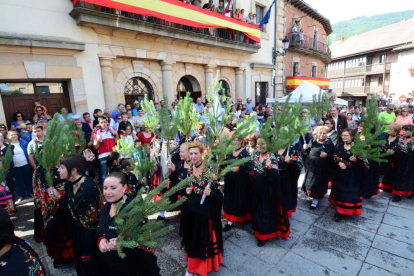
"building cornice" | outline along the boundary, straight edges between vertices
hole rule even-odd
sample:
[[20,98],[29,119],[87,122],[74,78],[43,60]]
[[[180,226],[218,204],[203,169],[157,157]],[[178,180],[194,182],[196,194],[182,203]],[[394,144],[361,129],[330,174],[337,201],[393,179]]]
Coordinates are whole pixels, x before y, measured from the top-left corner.
[[86,43],[71,40],[70,38],[62,37],[55,37],[38,35],[0,32],[0,45],[17,46],[29,47],[46,48],[59,49],[79,51],[84,51]]

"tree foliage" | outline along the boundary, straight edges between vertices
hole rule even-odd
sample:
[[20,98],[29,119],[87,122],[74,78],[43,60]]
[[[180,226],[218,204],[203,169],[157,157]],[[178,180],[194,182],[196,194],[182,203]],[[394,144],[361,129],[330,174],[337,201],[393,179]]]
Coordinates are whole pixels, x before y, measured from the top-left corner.
[[173,112],[173,119],[175,123],[178,130],[185,136],[190,135],[195,128],[197,124],[200,120],[200,114],[196,111],[193,100],[190,96],[190,92],[187,92],[185,97],[179,101],[179,105],[176,108],[176,112]]
[[[0,173],[0,184],[5,180],[9,171],[12,160],[13,159],[11,150],[11,146],[8,146],[4,156],[3,156],[1,160]],[[10,145],[11,141],[8,141],[9,145]]]
[[281,109],[278,108],[278,102],[275,102],[273,106],[273,116],[268,118],[267,121],[259,126],[260,132],[260,138],[264,139],[268,152],[277,153],[279,149],[286,149],[297,139],[302,132],[304,133],[308,130],[304,126],[301,116],[302,111],[301,98],[294,104],[289,104],[292,94],[289,94]]
[[[384,157],[389,155],[392,153],[383,153],[381,148],[379,146],[385,143],[385,140],[378,140],[378,138],[383,132],[381,127],[385,124],[380,120],[378,118],[378,103],[376,99],[370,99],[367,102],[366,110],[367,108],[367,114],[364,112],[361,113],[361,119],[360,123],[364,129],[361,134],[357,133],[354,138],[354,144],[351,149],[352,154],[358,157],[365,158],[375,161],[380,162],[388,162]],[[365,139],[360,139],[363,137]]]
[[68,119],[65,109],[61,111],[65,121],[60,121],[58,117],[62,114],[55,113],[53,118],[47,125],[47,134],[42,145],[41,149],[37,140],[35,140],[35,144],[34,155],[37,161],[46,171],[46,182],[49,188],[54,185],[54,179],[53,170],[59,162],[61,157],[72,154],[81,154],[86,144],[86,143],[82,129],[74,123],[74,121]]

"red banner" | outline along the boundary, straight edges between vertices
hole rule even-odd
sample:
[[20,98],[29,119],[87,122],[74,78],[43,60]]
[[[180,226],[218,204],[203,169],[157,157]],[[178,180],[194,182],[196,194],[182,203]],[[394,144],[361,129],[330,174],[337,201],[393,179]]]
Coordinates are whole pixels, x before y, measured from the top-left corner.
[[[256,42],[260,42],[260,35],[261,33],[259,27],[253,24],[249,24],[214,12],[191,5],[185,3],[177,0],[86,0],[85,2],[97,5],[147,16],[151,16],[175,23],[200,28],[227,28],[242,32],[248,37]],[[74,5],[80,1],[78,0],[73,0]]]

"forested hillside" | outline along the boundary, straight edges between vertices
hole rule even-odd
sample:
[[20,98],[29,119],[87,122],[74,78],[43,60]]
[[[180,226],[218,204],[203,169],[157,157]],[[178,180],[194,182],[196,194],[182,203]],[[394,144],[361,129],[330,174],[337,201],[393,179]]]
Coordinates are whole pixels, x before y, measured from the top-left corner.
[[398,12],[376,15],[369,17],[366,16],[358,17],[345,21],[340,22],[332,25],[334,31],[328,38],[329,44],[340,39],[342,35],[345,37],[349,37],[354,35],[363,33],[399,22],[405,19],[409,19],[413,18],[414,10]]

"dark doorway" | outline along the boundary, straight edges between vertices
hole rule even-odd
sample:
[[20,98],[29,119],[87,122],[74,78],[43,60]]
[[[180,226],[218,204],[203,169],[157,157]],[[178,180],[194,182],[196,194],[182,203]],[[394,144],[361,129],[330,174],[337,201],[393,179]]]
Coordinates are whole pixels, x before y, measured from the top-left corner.
[[10,129],[10,125],[13,120],[13,116],[14,112],[19,111],[24,114],[24,119],[27,120],[32,121],[34,116],[34,101],[40,101],[47,109],[47,114],[53,117],[55,112],[60,112],[63,107],[67,108],[68,112],[72,112],[69,95],[66,82],[32,82],[28,83],[24,82],[0,82],[0,88],[7,125]]
[[258,103],[261,105],[266,105],[266,99],[268,96],[268,89],[269,83],[267,82],[255,82],[255,98],[256,104]]
[[200,91],[198,81],[193,77],[188,75],[181,78],[177,86],[177,93],[178,97],[185,97],[187,92],[191,92],[191,97],[195,103],[196,99],[202,96],[202,92]]

